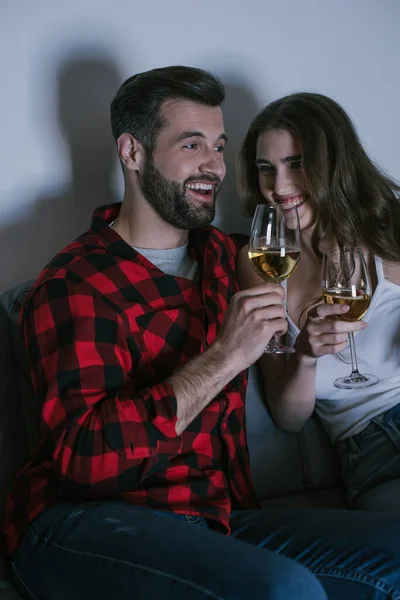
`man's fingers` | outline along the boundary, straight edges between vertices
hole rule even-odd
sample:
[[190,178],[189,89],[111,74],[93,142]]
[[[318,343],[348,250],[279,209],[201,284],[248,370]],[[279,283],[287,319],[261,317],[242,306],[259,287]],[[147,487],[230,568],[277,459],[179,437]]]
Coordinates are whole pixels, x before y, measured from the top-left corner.
[[285,310],[283,306],[274,304],[269,306],[257,309],[256,316],[263,320],[269,321],[277,319],[283,319],[286,323],[286,315]]
[[234,296],[243,299],[249,297],[253,297],[272,294],[277,294],[281,299],[282,302],[285,297],[285,293],[283,288],[281,285],[273,283],[261,283],[261,284],[251,288],[239,292]]
[[269,335],[277,335],[278,337],[286,333],[288,325],[286,318],[277,318],[272,320],[264,321],[262,326],[265,326],[267,331],[268,331]]
[[283,315],[285,311],[280,295],[273,293],[265,294],[247,297],[238,297],[235,301],[231,302],[233,310],[241,312],[245,315],[250,315],[253,311],[264,310],[269,310],[273,307],[279,308]]

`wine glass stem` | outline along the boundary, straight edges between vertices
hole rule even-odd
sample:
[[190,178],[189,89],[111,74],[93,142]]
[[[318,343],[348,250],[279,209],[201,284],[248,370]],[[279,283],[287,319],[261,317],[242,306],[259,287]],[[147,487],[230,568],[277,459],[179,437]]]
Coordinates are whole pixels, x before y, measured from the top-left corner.
[[351,358],[352,366],[352,374],[359,374],[357,361],[355,345],[354,337],[353,332],[349,332],[348,336],[350,349]]

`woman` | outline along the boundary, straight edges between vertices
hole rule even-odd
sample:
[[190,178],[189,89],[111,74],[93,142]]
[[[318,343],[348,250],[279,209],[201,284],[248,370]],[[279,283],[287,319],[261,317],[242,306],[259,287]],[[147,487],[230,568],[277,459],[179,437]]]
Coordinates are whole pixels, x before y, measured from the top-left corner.
[[[400,187],[374,165],[363,149],[351,121],[342,108],[330,98],[314,93],[300,93],[287,96],[268,105],[254,120],[242,145],[239,163],[239,187],[245,213],[252,216],[257,203],[278,203],[289,213],[297,208],[301,232],[302,251],[297,269],[286,282],[288,329],[287,342],[295,347],[296,353],[286,357],[266,353],[260,361],[267,391],[267,402],[276,424],[287,431],[299,431],[315,410],[337,447],[350,508],[400,512]],[[321,302],[321,276],[322,252],[333,245],[363,248],[369,268],[373,290],[371,305],[362,322],[349,322],[330,318],[347,310],[339,305],[326,305]],[[366,372],[372,372],[380,378],[378,384],[362,390],[344,390],[333,387],[334,380],[349,373],[350,358],[347,339],[350,331],[355,333],[359,361]],[[243,288],[259,285],[261,281],[251,266],[244,247],[239,259],[239,277]]]

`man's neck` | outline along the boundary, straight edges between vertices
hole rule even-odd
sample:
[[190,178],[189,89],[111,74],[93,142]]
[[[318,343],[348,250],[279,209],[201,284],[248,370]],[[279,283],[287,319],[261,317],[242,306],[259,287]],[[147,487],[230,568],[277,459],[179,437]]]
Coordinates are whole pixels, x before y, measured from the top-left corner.
[[188,231],[178,229],[163,220],[148,202],[142,197],[135,197],[126,193],[119,214],[113,225],[113,229],[131,246],[142,248],[161,249],[167,249],[179,247],[187,243],[188,237]]

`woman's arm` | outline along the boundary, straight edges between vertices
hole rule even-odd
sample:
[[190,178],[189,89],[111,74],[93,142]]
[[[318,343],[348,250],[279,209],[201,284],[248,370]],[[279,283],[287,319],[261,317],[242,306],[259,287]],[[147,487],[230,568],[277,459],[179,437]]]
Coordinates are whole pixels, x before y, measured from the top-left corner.
[[[367,325],[362,322],[345,322],[331,317],[345,313],[349,308],[342,305],[332,305],[320,304],[309,311],[306,323],[298,336],[294,346],[296,352],[287,357],[283,355],[265,354],[259,359],[264,383],[266,399],[274,420],[277,426],[288,431],[299,431],[311,415],[315,405],[315,385],[317,358],[326,354],[333,354],[341,351],[347,346],[348,332],[360,330]],[[247,246],[241,250],[238,259],[238,276],[240,287],[245,289],[259,285],[262,281],[250,264],[247,253]]]

